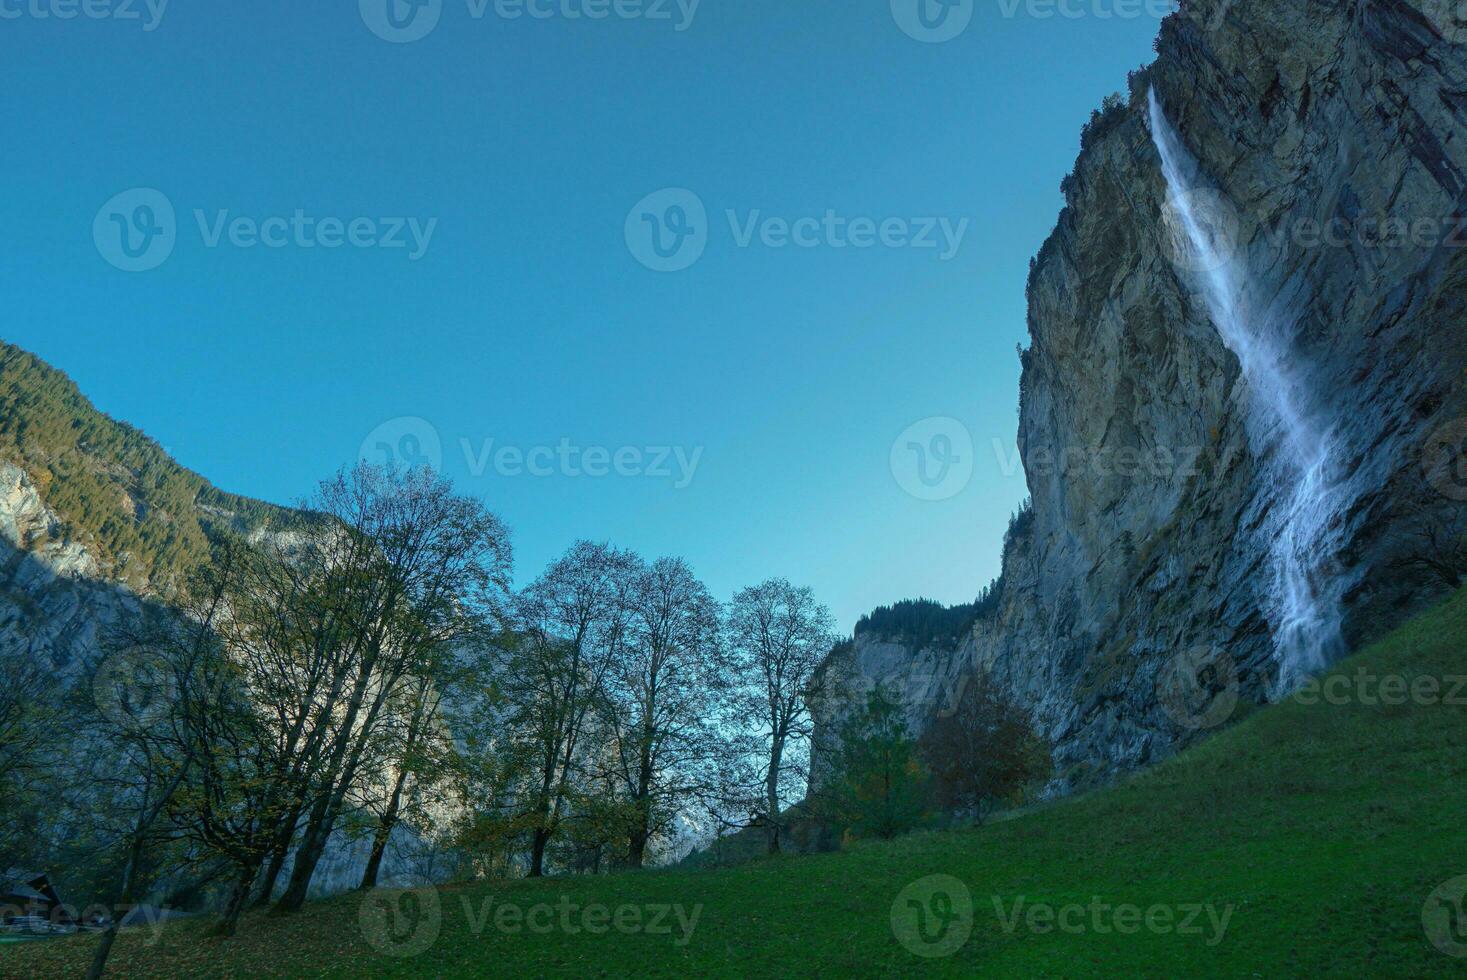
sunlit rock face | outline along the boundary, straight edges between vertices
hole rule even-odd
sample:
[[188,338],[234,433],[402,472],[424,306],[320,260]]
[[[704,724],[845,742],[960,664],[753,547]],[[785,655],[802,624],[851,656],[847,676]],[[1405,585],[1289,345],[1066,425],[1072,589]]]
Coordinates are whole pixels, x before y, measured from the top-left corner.
[[82,544],[66,537],[62,520],[46,505],[35,485],[22,468],[0,460],[0,654],[24,657],[43,664],[62,678],[71,675],[97,651],[106,631],[139,612],[140,604],[131,591],[110,583],[103,564]]
[[[901,691],[919,731],[971,672],[986,672],[1028,707],[1055,745],[1056,793],[1082,787],[1166,756],[1216,725],[1157,694],[1175,664],[1199,648],[1224,666],[1242,702],[1279,697],[1289,617],[1274,556],[1298,490],[1290,440],[1266,408],[1282,395],[1245,367],[1218,324],[1195,259],[1175,240],[1180,206],[1164,178],[1147,106],[1153,87],[1193,168],[1189,203],[1204,213],[1238,271],[1246,329],[1267,337],[1291,380],[1286,398],[1332,440],[1324,478],[1330,509],[1310,547],[1308,587],[1338,597],[1341,639],[1320,652],[1325,659],[1380,634],[1441,595],[1445,586],[1398,563],[1419,548],[1418,529],[1461,513],[1467,494],[1463,378],[1467,355],[1467,23],[1458,4],[1378,0],[1333,4],[1292,0],[1198,0],[1164,23],[1154,66],[1132,78],[1128,100],[1094,128],[1065,191],[1067,206],[1035,261],[1028,288],[1031,347],[1025,356],[1018,440],[1034,505],[1033,527],[1007,548],[1003,607],[952,650],[895,649],[881,637],[862,636],[829,664],[851,691],[881,680]],[[856,699],[833,695],[818,704],[818,757]]]

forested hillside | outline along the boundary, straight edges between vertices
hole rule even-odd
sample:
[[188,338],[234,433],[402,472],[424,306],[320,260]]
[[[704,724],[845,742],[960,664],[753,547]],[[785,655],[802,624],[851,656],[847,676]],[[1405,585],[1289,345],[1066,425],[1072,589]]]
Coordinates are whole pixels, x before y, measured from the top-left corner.
[[207,553],[207,533],[212,522],[229,521],[246,528],[287,517],[281,508],[221,492],[202,477],[176,464],[156,442],[135,428],[99,412],[65,374],[19,348],[0,341],[0,459],[22,465],[39,489],[46,503],[66,520],[65,534],[83,542],[100,560],[111,563],[114,576],[132,586],[164,589]]

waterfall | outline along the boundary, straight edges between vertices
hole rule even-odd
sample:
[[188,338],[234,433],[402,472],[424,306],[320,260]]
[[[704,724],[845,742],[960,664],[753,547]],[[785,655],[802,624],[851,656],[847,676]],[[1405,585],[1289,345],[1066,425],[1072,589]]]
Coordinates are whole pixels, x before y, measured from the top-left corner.
[[1174,262],[1200,296],[1224,343],[1238,357],[1250,396],[1248,430],[1270,478],[1284,490],[1267,523],[1273,586],[1269,613],[1278,667],[1277,696],[1288,694],[1301,680],[1324,667],[1341,651],[1342,585],[1333,569],[1332,531],[1343,509],[1331,476],[1334,464],[1334,439],[1329,428],[1303,410],[1302,387],[1287,357],[1281,328],[1290,324],[1287,317],[1250,297],[1246,253],[1237,237],[1237,216],[1226,199],[1209,187],[1196,163],[1170,125],[1154,90],[1149,93],[1151,134],[1162,161],[1169,197],[1166,218],[1171,231]]

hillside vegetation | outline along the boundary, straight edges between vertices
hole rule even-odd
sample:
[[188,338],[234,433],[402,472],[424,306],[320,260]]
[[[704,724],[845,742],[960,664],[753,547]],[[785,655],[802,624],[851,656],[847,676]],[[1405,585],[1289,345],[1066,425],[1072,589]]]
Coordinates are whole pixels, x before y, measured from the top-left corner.
[[202,477],[176,464],[156,442],[135,428],[99,412],[65,374],[20,348],[0,341],[0,459],[22,466],[39,488],[46,503],[67,521],[66,532],[93,547],[101,559],[112,563],[117,577],[135,586],[151,583],[162,587],[199,562],[208,552],[208,525],[222,519],[250,527],[287,513],[274,506],[221,492]]
[[[1452,935],[1429,937],[1422,918],[1439,912],[1440,887],[1467,873],[1460,817],[1467,803],[1467,691],[1455,679],[1467,673],[1467,591],[1337,668],[1321,696],[1293,700],[1260,711],[1217,737],[1114,788],[974,830],[923,834],[828,855],[775,859],[731,869],[475,883],[407,893],[382,891],[324,901],[293,917],[249,917],[234,940],[206,938],[202,922],[124,933],[112,958],[117,975],[463,976],[909,975],[1080,976],[1441,976],[1464,971],[1467,960],[1450,957]],[[0,947],[0,974],[9,977],[78,974],[95,941],[84,937]],[[1395,690],[1416,692],[1401,704]],[[384,902],[400,914],[383,918]]]

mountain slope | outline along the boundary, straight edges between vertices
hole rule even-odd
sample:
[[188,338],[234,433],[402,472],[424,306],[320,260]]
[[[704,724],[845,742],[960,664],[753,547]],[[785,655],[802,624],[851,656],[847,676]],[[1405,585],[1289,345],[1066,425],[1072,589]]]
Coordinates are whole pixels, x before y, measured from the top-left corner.
[[166,597],[208,552],[210,534],[225,528],[245,533],[294,525],[300,518],[296,512],[219,491],[202,477],[179,466],[150,437],[96,410],[66,375],[19,348],[0,342],[0,653],[48,665],[62,677],[102,649],[108,632],[139,614],[141,598]]
[[[508,976],[581,975],[624,976],[749,975],[846,975],[1441,976],[1466,963],[1434,947],[1424,925],[1442,925],[1432,893],[1467,872],[1459,818],[1467,799],[1467,684],[1452,679],[1467,676],[1467,597],[1467,590],[1341,666],[1320,696],[1264,708],[1232,729],[1119,786],[973,831],[923,834],[836,854],[772,860],[721,871],[648,873],[480,884],[421,892],[347,896],[314,904],[298,918],[253,917],[231,941],[205,938],[203,922],[126,933],[112,954],[117,975]],[[0,976],[70,975],[87,959],[93,939],[79,938],[0,948]],[[567,912],[574,933],[563,927],[560,908],[597,908],[682,906],[665,919],[672,933],[585,932],[581,911]],[[914,938],[919,908],[942,912],[932,888],[973,905],[971,920],[928,920],[930,944]],[[385,932],[371,913],[381,901],[401,902],[402,917]],[[1404,689],[1437,693],[1395,705],[1396,677]],[[1037,908],[1052,908],[1073,928],[1059,929]],[[1147,919],[1095,909],[1133,906]],[[945,956],[917,956],[941,951],[947,936],[958,949]],[[953,876],[962,886],[926,879]],[[1451,934],[1434,937],[1452,951]]]
[[219,491],[204,478],[176,464],[156,442],[138,430],[95,409],[68,376],[28,352],[0,340],[0,460],[22,468],[44,504],[61,519],[55,532],[85,547],[109,577],[139,589],[164,589],[207,554],[209,527],[227,522],[246,528],[287,517],[287,510]]

